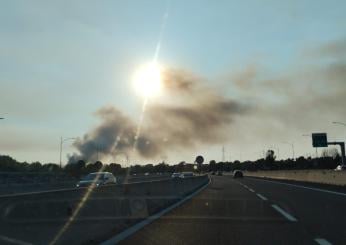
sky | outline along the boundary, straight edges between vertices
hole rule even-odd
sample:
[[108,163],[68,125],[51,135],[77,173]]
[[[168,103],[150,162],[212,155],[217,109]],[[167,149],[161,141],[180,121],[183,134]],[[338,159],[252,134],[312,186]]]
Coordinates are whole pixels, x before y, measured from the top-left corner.
[[[194,99],[201,103],[204,95],[205,101],[232,102],[238,110],[220,111],[222,122],[216,124],[207,117],[215,115],[200,111],[211,124],[192,124],[184,130],[183,117],[173,119],[178,122],[169,134],[176,141],[165,149],[156,147],[152,154],[131,156],[131,161],[145,163],[163,161],[174,163],[184,160],[190,162],[200,153],[208,160],[222,160],[222,147],[225,147],[225,160],[243,160],[263,157],[263,151],[272,147],[280,159],[292,156],[291,145],[283,142],[294,143],[295,156],[316,154],[311,145],[311,138],[301,136],[315,132],[327,132],[330,140],[345,140],[346,128],[331,121],[346,122],[346,33],[345,1],[314,1],[310,0],[274,1],[270,0],[218,1],[149,0],[145,1],[27,1],[1,1],[0,20],[0,116],[6,119],[0,121],[0,154],[10,155],[20,161],[59,162],[60,136],[80,138],[78,142],[66,141],[63,150],[63,162],[67,162],[67,154],[80,156],[84,144],[93,139],[98,128],[111,118],[103,108],[108,107],[115,108],[128,118],[126,122],[136,127],[141,115],[143,99],[135,93],[132,83],[134,73],[141,65],[151,61],[159,40],[162,44],[157,60],[165,69],[176,72],[171,76],[189,78],[197,89],[190,90],[189,98],[180,99],[182,103],[189,103]],[[169,130],[151,122],[159,117],[152,108],[143,118],[149,139],[156,140],[157,133],[151,138],[153,132]],[[176,133],[191,132],[191,127],[202,127],[201,131],[195,131],[198,135],[186,134],[184,139],[175,139]],[[163,102],[164,97],[159,97],[152,104],[153,108]],[[188,107],[189,111],[197,113],[195,118],[199,118],[198,107]],[[115,160],[105,153],[105,161]],[[209,139],[201,132],[211,133]],[[183,92],[174,95],[179,99]],[[161,107],[158,111],[168,113]]]

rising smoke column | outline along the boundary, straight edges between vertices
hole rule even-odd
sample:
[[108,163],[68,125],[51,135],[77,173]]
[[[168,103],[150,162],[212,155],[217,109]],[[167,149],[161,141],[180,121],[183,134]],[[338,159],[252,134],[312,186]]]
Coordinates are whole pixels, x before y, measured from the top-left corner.
[[[137,140],[135,152],[139,157],[150,159],[166,154],[168,151],[192,149],[200,145],[221,143],[227,140],[227,136],[224,132],[231,124],[235,115],[244,113],[247,109],[247,107],[235,101],[224,97],[214,89],[203,86],[201,79],[190,73],[179,70],[166,70],[163,75],[163,80],[164,96],[148,104],[140,135]],[[99,125],[74,142],[74,147],[79,151],[70,157],[69,162],[75,162],[80,159],[88,161],[95,161],[98,154],[102,157],[114,156],[115,153],[120,151],[132,154],[132,149],[135,140],[137,124],[118,109],[114,107],[108,106],[98,110],[96,114],[101,120]]]

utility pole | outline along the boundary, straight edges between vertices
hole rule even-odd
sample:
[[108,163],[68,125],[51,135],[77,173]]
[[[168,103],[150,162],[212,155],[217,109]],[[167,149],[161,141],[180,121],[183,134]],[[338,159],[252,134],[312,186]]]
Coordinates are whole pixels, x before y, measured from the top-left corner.
[[225,148],[223,145],[222,150],[222,162],[225,162]]
[[282,142],[282,143],[290,145],[292,149],[292,155],[294,161],[295,158],[295,154],[294,143],[286,142]]
[[97,157],[96,161],[99,161],[99,148],[97,144],[96,148],[97,152]]
[[339,145],[341,148],[341,154],[342,156],[341,155],[342,164],[340,165],[345,166],[346,159],[345,158],[345,143],[343,142],[327,142],[328,145]]
[[73,140],[77,138],[67,138],[63,139],[62,135],[60,138],[60,157],[59,161],[60,165],[60,168],[62,168],[62,147],[64,142],[68,140]]
[[[342,164],[344,167],[346,163],[345,150],[345,143],[343,142],[328,142],[328,144],[336,145],[336,144],[340,146],[341,148],[341,152]],[[338,124],[344,126],[346,126],[346,123],[342,122],[339,122],[335,121],[331,123],[336,124]]]
[[341,125],[346,126],[346,123],[340,122],[332,122],[333,124],[337,124]]
[[60,140],[60,154],[59,157],[60,155],[59,163],[61,169],[62,167],[62,148],[63,140],[61,135]]

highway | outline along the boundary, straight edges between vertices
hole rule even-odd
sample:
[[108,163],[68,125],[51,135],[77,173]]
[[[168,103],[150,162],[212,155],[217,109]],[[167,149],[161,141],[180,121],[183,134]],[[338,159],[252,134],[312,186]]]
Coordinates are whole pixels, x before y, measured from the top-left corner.
[[[16,195],[26,193],[33,193],[51,191],[55,191],[71,189],[76,189],[76,184],[78,181],[78,179],[72,180],[62,182],[50,183],[33,183],[11,184],[0,184],[0,197],[3,195],[12,195],[10,194]],[[151,174],[153,175],[145,176],[142,175],[138,176],[130,176],[127,180],[128,183],[138,183],[155,180],[159,180],[170,179],[170,175],[164,174],[166,175],[157,175]],[[116,176],[118,185],[124,183],[124,176]]]
[[143,181],[121,185],[111,185],[94,188],[75,188],[19,194],[0,195],[0,244],[70,244],[98,244],[114,234],[118,233],[134,225],[138,222],[179,201],[191,193],[205,185],[209,180],[207,176],[196,176],[192,178],[176,179],[168,178],[163,176],[154,180],[146,176]]
[[184,204],[155,221],[121,242],[120,244],[319,244],[323,245],[334,244],[346,244],[346,193],[326,191],[295,184],[290,184],[252,178],[234,179],[230,176],[213,176],[210,184],[206,189]]

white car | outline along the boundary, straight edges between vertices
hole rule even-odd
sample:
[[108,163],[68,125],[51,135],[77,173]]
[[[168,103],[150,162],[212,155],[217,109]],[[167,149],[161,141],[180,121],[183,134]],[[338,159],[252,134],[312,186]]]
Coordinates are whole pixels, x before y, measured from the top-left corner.
[[179,173],[173,173],[171,176],[171,178],[179,178],[181,174]]
[[116,184],[117,182],[116,178],[112,173],[108,172],[94,172],[96,173],[91,173],[82,178],[76,185],[76,187],[85,187],[90,186],[92,185],[97,187],[99,186],[112,184]]
[[346,165],[338,165],[335,169],[335,171],[341,171],[346,170]]
[[180,178],[184,178],[193,177],[194,176],[193,172],[184,172],[180,174]]

